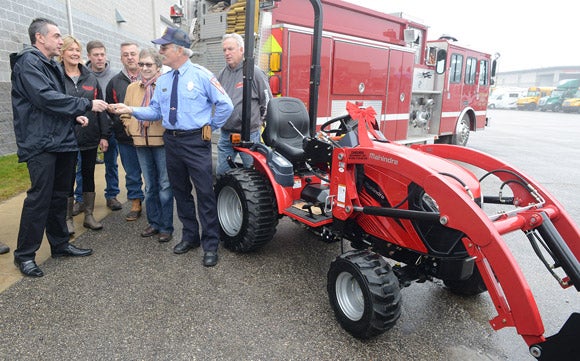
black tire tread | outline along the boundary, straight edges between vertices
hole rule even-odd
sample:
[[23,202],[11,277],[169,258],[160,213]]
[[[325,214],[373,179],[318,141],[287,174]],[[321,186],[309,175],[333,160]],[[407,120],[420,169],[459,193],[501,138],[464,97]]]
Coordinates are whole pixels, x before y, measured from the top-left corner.
[[234,188],[237,192],[242,202],[245,202],[245,206],[244,225],[240,233],[236,237],[231,237],[225,234],[222,229],[221,234],[224,243],[224,247],[233,251],[242,253],[251,252],[259,249],[272,240],[275,233],[278,222],[278,214],[273,189],[262,174],[255,170],[243,168],[238,168],[229,171],[219,179],[216,185],[216,197],[218,197],[220,190],[227,186]]
[[[353,250],[338,256],[332,263],[328,275],[328,292],[331,304],[335,312],[335,315],[341,326],[355,337],[361,339],[369,339],[379,335],[390,329],[395,325],[401,314],[401,297],[399,281],[388,263],[378,254],[365,250]],[[337,302],[335,294],[335,280],[340,272],[353,266],[356,267],[366,282],[361,287],[367,287],[371,296],[372,310],[369,314],[365,309],[365,314],[361,320],[354,323],[343,314]]]

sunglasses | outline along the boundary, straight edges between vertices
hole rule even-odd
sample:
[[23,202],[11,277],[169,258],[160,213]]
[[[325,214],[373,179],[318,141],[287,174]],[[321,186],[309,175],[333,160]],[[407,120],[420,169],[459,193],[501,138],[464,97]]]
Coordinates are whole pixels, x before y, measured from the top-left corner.
[[138,65],[140,67],[145,67],[143,66],[150,68],[154,66],[155,65],[157,64],[153,63],[147,63],[139,62]]

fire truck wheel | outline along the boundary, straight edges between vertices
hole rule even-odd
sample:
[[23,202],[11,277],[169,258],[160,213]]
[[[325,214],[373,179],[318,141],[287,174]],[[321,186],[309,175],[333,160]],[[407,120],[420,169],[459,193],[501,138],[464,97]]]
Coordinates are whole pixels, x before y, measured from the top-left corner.
[[259,249],[271,240],[275,234],[278,221],[277,207],[272,187],[260,173],[255,170],[241,168],[237,168],[229,171],[218,179],[215,188],[218,216],[221,232],[221,238],[224,243],[224,247],[233,251],[242,253],[249,252]]
[[444,282],[445,286],[453,293],[464,296],[475,296],[488,290],[484,282],[478,269],[475,267],[473,274],[468,278],[464,280],[452,280],[454,281],[446,280]]
[[470,126],[470,122],[468,114],[464,114],[460,121],[457,123],[455,133],[452,137],[451,143],[455,145],[462,146],[466,146],[469,138]]
[[361,339],[368,339],[381,334],[390,329],[395,325],[401,314],[401,297],[398,279],[387,262],[380,255],[367,251],[352,250],[339,256],[331,263],[327,278],[327,288],[330,302],[333,308],[337,320],[344,329],[355,337]]

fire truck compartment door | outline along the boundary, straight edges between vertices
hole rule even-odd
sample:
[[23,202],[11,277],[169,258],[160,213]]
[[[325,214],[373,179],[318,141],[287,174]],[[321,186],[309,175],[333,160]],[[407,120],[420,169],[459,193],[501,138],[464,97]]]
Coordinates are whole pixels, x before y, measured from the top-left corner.
[[357,44],[339,41],[335,41],[334,46],[334,57],[332,75],[332,94],[337,95],[362,96],[384,96],[386,93],[388,69],[389,49],[373,47],[363,44]]

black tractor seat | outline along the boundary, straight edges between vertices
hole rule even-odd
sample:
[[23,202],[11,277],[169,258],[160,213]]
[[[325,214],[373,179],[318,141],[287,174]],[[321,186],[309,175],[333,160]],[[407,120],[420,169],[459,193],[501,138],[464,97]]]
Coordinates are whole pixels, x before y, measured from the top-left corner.
[[303,148],[303,142],[305,137],[309,137],[309,131],[310,125],[309,115],[304,104],[300,99],[288,97],[278,97],[271,99],[268,103],[267,112],[264,131],[262,135],[265,144],[269,146],[293,163],[304,161],[305,157],[305,152]]

